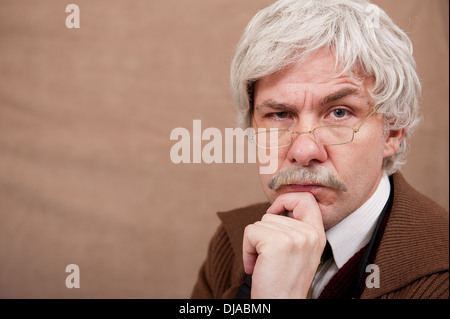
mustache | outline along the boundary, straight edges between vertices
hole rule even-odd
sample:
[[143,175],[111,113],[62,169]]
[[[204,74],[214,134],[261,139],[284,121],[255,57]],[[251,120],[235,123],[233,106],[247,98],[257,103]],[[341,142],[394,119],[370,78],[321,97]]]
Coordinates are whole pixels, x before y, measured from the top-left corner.
[[324,167],[320,166],[316,167],[304,167],[288,166],[283,168],[269,181],[268,185],[271,190],[275,190],[279,189],[282,185],[299,184],[319,184],[328,187],[340,190],[346,192],[347,190],[347,186],[338,175],[330,172]]

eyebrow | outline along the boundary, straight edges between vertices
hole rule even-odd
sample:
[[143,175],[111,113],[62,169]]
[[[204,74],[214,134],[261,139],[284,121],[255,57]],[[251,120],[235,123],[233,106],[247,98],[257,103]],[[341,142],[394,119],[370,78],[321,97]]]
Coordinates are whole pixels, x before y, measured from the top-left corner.
[[344,88],[330,94],[324,97],[319,104],[321,106],[338,100],[350,95],[362,96],[362,93],[360,89],[356,88],[352,88],[348,87],[349,88]]
[[[348,88],[343,88],[332,93],[324,97],[319,103],[320,106],[322,106],[336,101],[350,95],[354,95],[359,97],[363,96],[362,92],[359,88],[347,87]],[[274,110],[283,111],[294,111],[297,109],[295,105],[288,104],[276,102],[270,99],[262,101],[259,105],[255,105],[255,109],[258,110],[265,108],[269,108]]]
[[271,100],[264,100],[259,104],[255,106],[255,109],[259,110],[263,108],[269,108],[274,110],[283,111],[295,111],[296,109],[297,108],[293,105],[276,102],[275,102]]

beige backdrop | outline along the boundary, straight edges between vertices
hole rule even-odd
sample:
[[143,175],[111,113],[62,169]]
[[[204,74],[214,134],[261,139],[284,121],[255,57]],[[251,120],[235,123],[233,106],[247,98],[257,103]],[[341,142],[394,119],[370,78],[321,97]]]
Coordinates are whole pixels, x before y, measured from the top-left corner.
[[[247,22],[257,11],[272,2],[268,0],[131,0],[1,0],[0,5],[0,298],[187,298],[206,253],[207,242],[219,224],[215,212],[265,200],[253,164],[173,164],[168,154],[175,141],[168,139],[173,128],[184,127],[191,131],[193,119],[202,119],[202,128],[210,127],[225,128],[234,126],[235,116],[229,89],[229,66],[237,42]],[[377,1],[412,38],[423,87],[423,106],[424,122],[414,136],[408,164],[402,169],[408,181],[447,209],[449,205],[448,154],[448,44],[448,0]],[[65,27],[66,5],[73,2],[81,9],[81,29],[69,29]],[[80,266],[80,289],[68,289],[65,285],[67,264]]]

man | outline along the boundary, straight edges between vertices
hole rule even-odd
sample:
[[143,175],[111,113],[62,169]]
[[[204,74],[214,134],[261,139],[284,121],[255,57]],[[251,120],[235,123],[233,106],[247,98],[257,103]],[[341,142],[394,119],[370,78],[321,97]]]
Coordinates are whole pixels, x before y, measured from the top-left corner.
[[421,87],[415,68],[410,40],[382,10],[367,2],[354,0],[281,0],[259,12],[248,25],[240,42],[232,66],[231,83],[242,126],[255,129],[253,139],[261,150],[266,150],[278,164],[278,170],[272,174],[259,174],[269,203],[250,206],[219,215],[223,222],[211,241],[207,258],[200,272],[192,297],[197,298],[448,298],[448,213],[443,209],[408,185],[398,170],[404,161],[407,139],[417,123],[418,103]]

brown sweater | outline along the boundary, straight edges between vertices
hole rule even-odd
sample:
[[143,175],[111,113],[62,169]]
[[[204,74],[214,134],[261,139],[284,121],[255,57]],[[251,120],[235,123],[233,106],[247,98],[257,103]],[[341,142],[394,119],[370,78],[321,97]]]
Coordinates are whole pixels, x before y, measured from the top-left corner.
[[[377,249],[374,262],[380,269],[380,288],[365,288],[360,297],[365,298],[409,299],[414,298],[449,298],[449,215],[444,209],[425,196],[419,193],[408,184],[399,172],[393,175],[394,196],[392,208],[380,243]],[[197,282],[192,293],[192,298],[236,298],[240,287],[244,281],[245,275],[242,260],[242,239],[245,226],[261,219],[270,203],[262,203],[227,212],[218,214],[222,222],[212,239],[210,243],[207,258],[200,270]]]

